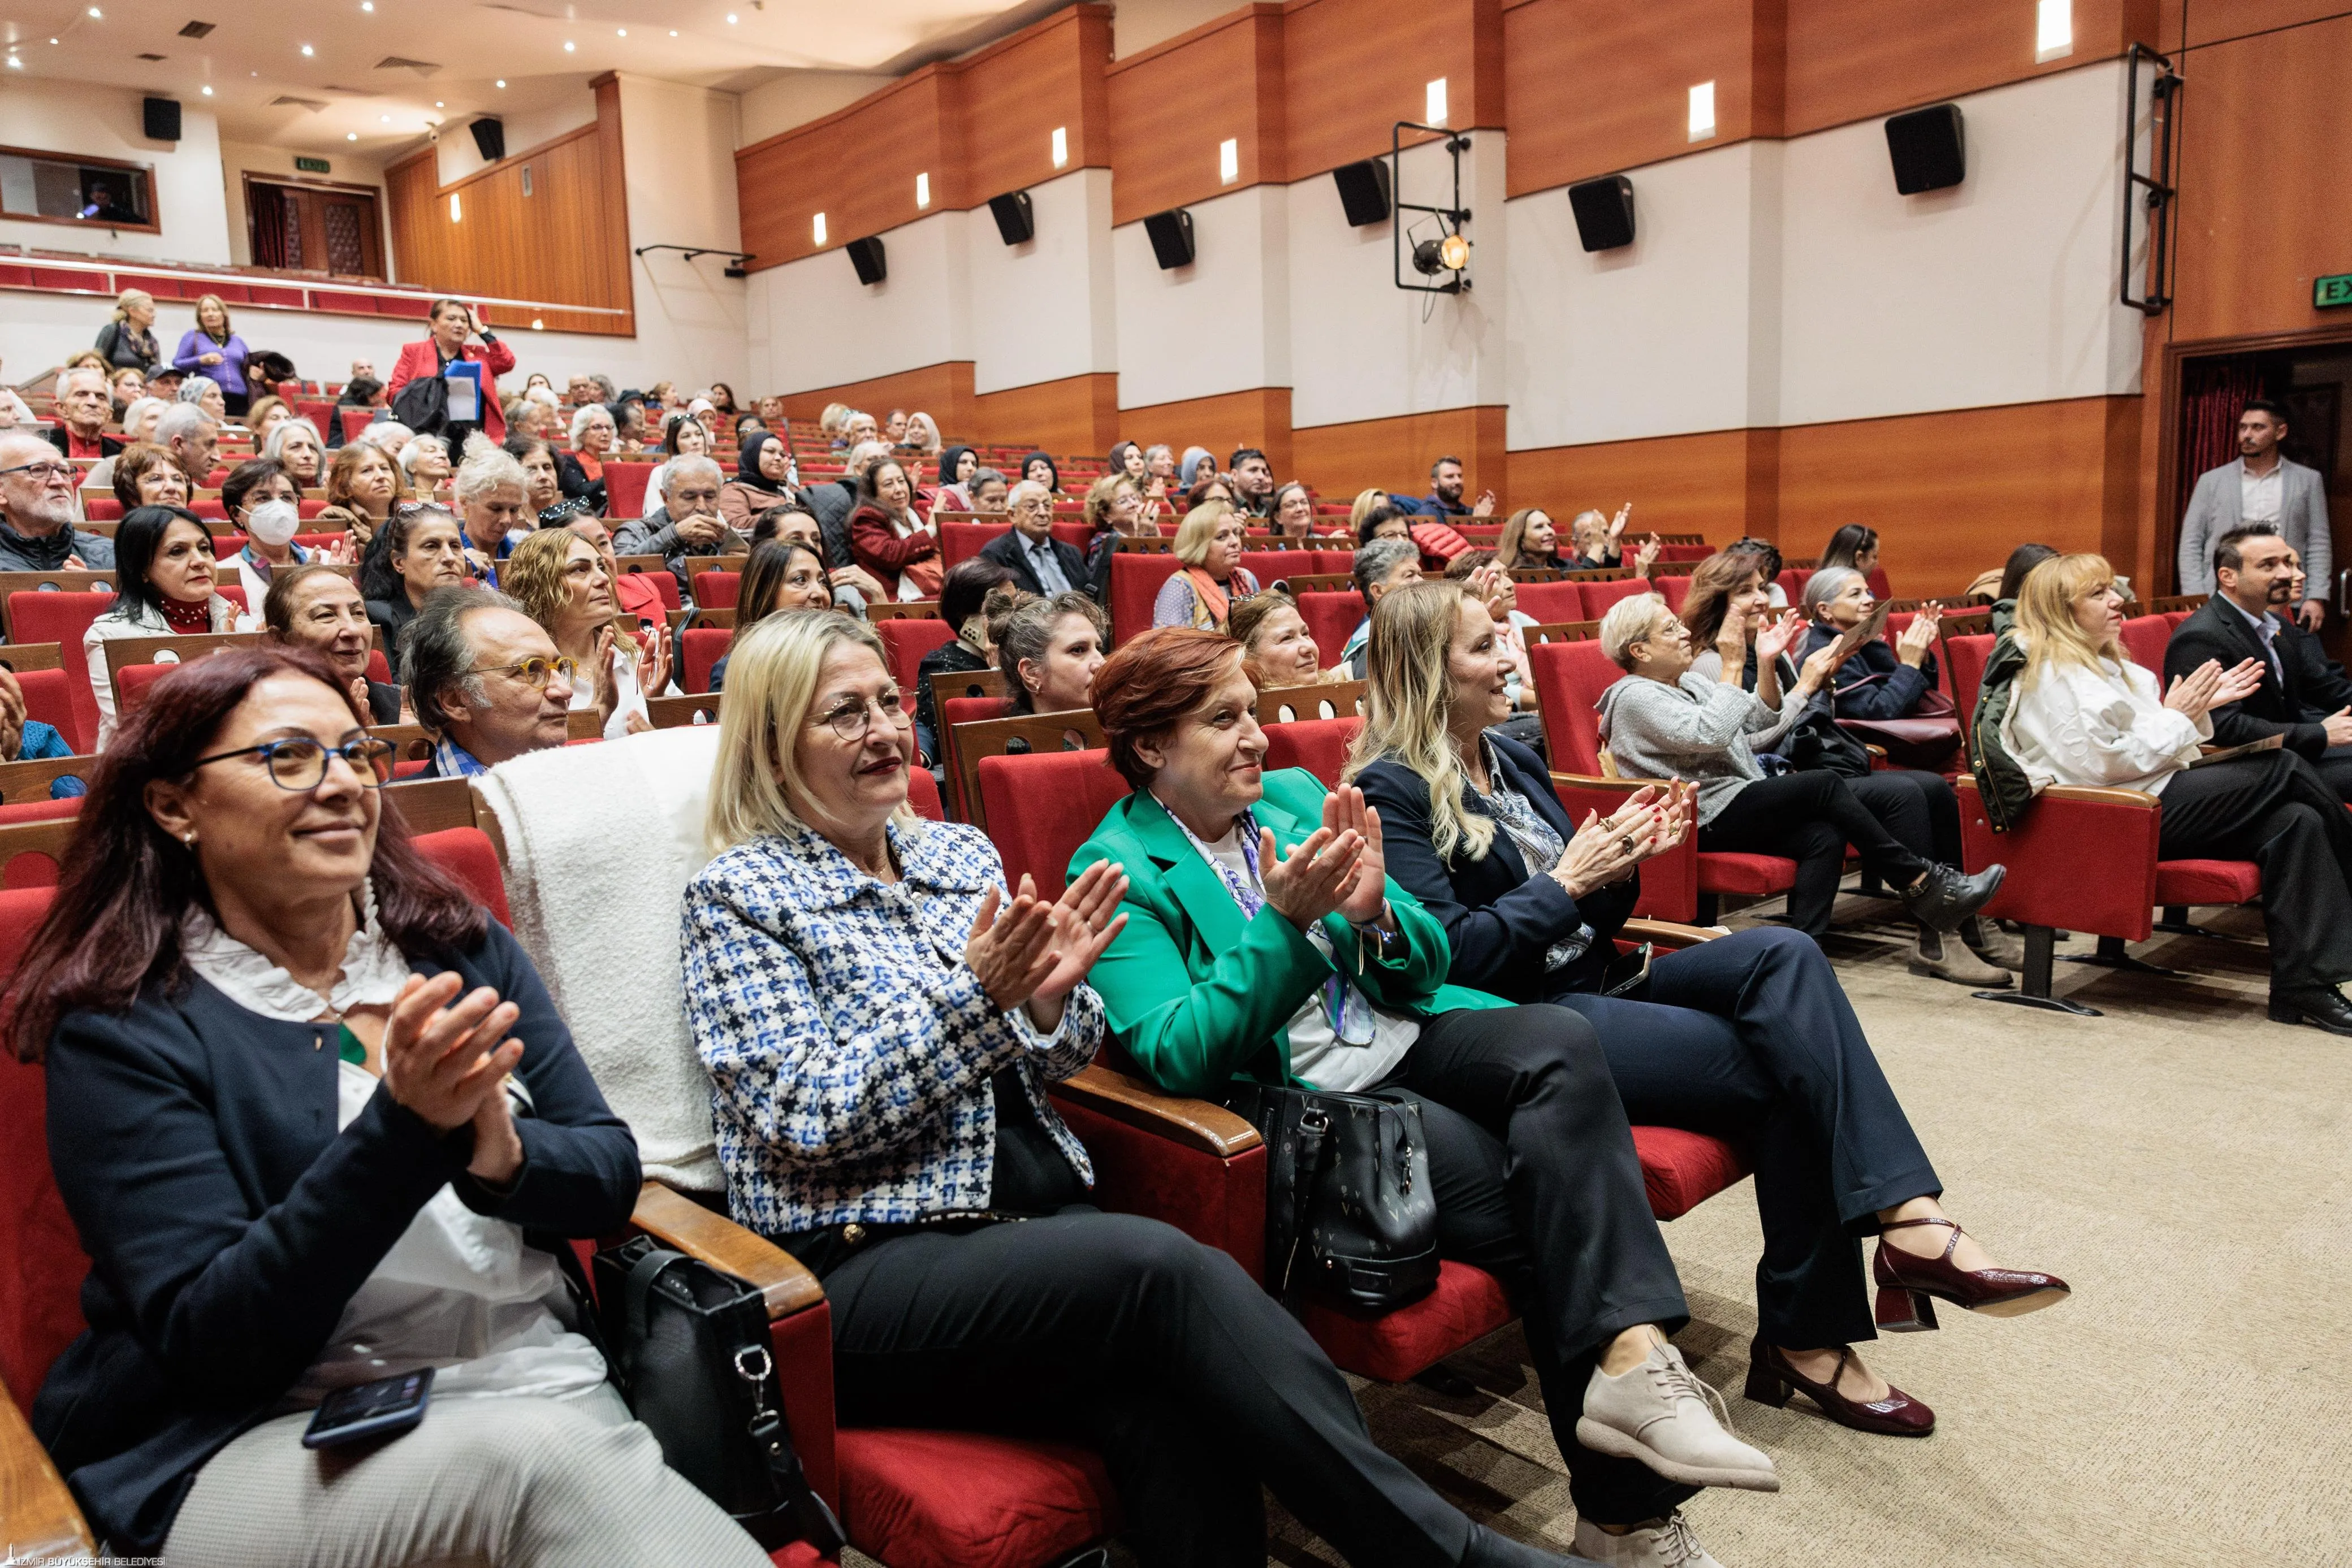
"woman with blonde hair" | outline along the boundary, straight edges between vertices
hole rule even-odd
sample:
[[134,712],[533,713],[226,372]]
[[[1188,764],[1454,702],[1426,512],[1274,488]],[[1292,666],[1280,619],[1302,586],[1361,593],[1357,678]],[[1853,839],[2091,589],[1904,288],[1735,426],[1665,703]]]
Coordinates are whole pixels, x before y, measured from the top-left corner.
[[251,350],[234,330],[226,305],[217,295],[205,294],[195,304],[196,325],[181,339],[172,362],[186,375],[206,377],[218,385],[228,414],[240,416],[247,413],[248,389],[242,371]]
[[135,400],[125,409],[121,421],[122,437],[126,443],[152,442],[156,423],[173,406],[170,401],[148,395]]
[[778,613],[741,633],[733,656],[707,818],[710,860],[686,894],[682,988],[693,1039],[705,1066],[732,1216],[798,1258],[823,1281],[833,1314],[837,1404],[864,1422],[1050,1435],[1098,1451],[1118,1492],[1123,1535],[1152,1563],[1234,1564],[1265,1554],[1264,1488],[1356,1564],[1412,1561],[1521,1568],[1561,1561],[1475,1526],[1370,1439],[1345,1382],[1282,1307],[1233,1260],[1156,1221],[1090,1207],[1094,1166],[1046,1091],[1092,1061],[1107,1031],[1088,971],[1123,927],[1127,878],[1117,863],[1090,867],[1055,901],[1007,883],[996,850],[973,827],[919,820],[907,804],[913,750],[908,708],[872,629],[838,614]]
[[255,444],[264,443],[280,423],[298,416],[292,404],[282,398],[271,395],[251,400],[245,413],[245,423]]
[[1351,502],[1348,528],[1349,536],[1360,544],[1365,540],[1363,530],[1367,517],[1375,508],[1391,506],[1389,493],[1378,487],[1369,487],[1359,492]]
[[2260,867],[2271,969],[2270,1019],[2352,1036],[2352,1006],[2336,988],[2352,977],[2352,817],[2310,762],[2289,748],[2197,767],[2200,745],[2212,737],[2211,710],[2252,696],[2266,674],[2260,659],[2226,669],[2213,660],[2162,686],[2158,675],[2134,663],[2119,641],[2125,606],[2107,560],[2095,554],[2073,554],[2044,560],[2026,576],[2018,597],[2015,630],[1996,645],[1974,726],[1974,758],[1988,811],[2004,826],[2030,809],[2029,799],[2051,785],[2140,789],[2160,799],[2158,859],[2253,860]]
[[1295,597],[1280,587],[1265,590],[1232,606],[1228,633],[1244,648],[1244,667],[1258,685],[1276,688],[1344,682],[1353,678],[1345,662],[1326,670],[1319,667],[1319,648],[1300,613]]
[[331,532],[340,528],[351,534],[356,545],[365,547],[389,517],[394,507],[408,494],[400,466],[389,454],[370,443],[355,442],[339,449],[330,467],[325,484],[326,507],[313,520],[315,531]]
[[157,313],[154,298],[147,291],[134,287],[121,289],[109,322],[99,330],[95,349],[107,367],[133,366],[151,378],[163,364],[160,346],[152,330]]
[[667,627],[654,631],[649,650],[622,630],[611,575],[600,550],[569,528],[540,529],[522,540],[501,567],[499,587],[546,631],[561,655],[572,659],[583,677],[572,684],[572,710],[593,709],[608,714],[604,734],[609,739],[653,728],[646,697],[665,695],[671,658]]
[[1450,981],[1524,1003],[1552,1001],[1592,1024],[1629,1118],[1733,1139],[1753,1151],[1766,1250],[1758,1270],[1759,1332],[1752,1344],[1748,1396],[1775,1406],[1801,1390],[1832,1420],[1868,1433],[1922,1437],[1934,1427],[1933,1411],[1865,1370],[1850,1347],[1876,1334],[1857,1238],[1878,1233],[1881,1285],[1970,1308],[2007,1317],[2056,1303],[2068,1288],[2049,1274],[1998,1269],[1940,1208],[1941,1184],[1887,1082],[1831,966],[1814,943],[1787,928],[1753,928],[1654,958],[1636,996],[1612,994],[1614,941],[1639,896],[1638,864],[1681,842],[1686,784],[1643,789],[1604,819],[1589,811],[1580,825],[1555,793],[1543,760],[1495,728],[1510,715],[1505,678],[1510,661],[1478,596],[1450,583],[1420,583],[1386,595],[1373,614],[1367,716],[1344,772],[1380,816],[1389,873],[1446,929]]
[[1171,549],[1183,568],[1168,580],[1154,601],[1153,626],[1185,626],[1225,631],[1234,601],[1254,596],[1260,589],[1254,575],[1240,566],[1245,518],[1227,501],[1210,501],[1186,513]]

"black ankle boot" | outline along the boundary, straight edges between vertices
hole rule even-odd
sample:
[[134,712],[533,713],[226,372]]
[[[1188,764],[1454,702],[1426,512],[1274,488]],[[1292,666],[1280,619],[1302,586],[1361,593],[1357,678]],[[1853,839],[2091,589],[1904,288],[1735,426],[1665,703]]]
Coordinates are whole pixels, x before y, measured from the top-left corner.
[[2267,1013],[2272,1021],[2292,1024],[2307,1024],[2336,1035],[2352,1036],[2352,1001],[2347,1001],[2335,987],[2324,986],[2273,991]]
[[1941,863],[1931,865],[1918,883],[1900,894],[1901,900],[1915,919],[1941,932],[1953,932],[1994,895],[2006,875],[2005,865],[1996,864],[1969,876]]

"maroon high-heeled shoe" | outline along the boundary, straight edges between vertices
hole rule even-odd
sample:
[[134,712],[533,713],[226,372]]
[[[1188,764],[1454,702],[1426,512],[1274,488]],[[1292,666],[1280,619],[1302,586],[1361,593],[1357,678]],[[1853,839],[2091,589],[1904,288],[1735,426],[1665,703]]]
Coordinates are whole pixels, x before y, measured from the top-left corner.
[[1784,1406],[1792,1390],[1804,1392],[1828,1419],[1857,1430],[1885,1435],[1925,1437],[1934,1430],[1936,1416],[1931,1408],[1889,1383],[1886,1397],[1870,1401],[1853,1400],[1841,1393],[1837,1387],[1853,1353],[1850,1346],[1841,1346],[1838,1364],[1826,1383],[1817,1383],[1798,1371],[1780,1349],[1764,1342],[1759,1335],[1751,1344],[1751,1360],[1744,1393],[1747,1398],[1776,1407]]
[[1939,1298],[1968,1310],[1997,1317],[2017,1317],[2057,1303],[2071,1292],[2060,1278],[2044,1272],[2000,1269],[1962,1270],[1950,1261],[1962,1228],[1946,1218],[1926,1218],[1885,1222],[1882,1229],[1933,1225],[1948,1227],[1953,1233],[1941,1255],[1932,1260],[1890,1247],[1883,1238],[1875,1251],[1873,1272],[1878,1290],[1874,1310],[1876,1326],[1886,1332],[1930,1331],[1937,1328],[1932,1300]]

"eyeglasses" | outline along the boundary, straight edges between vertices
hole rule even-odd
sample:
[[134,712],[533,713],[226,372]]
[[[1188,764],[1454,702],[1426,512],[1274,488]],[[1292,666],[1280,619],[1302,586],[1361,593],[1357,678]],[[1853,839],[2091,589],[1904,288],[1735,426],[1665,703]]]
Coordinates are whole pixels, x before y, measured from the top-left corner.
[[525,682],[544,686],[551,673],[562,676],[568,684],[573,679],[577,669],[577,661],[568,656],[560,656],[551,660],[541,656],[532,656],[517,662],[495,666],[484,666],[468,669],[465,674],[512,673],[520,674]]
[[330,756],[340,756],[356,774],[372,785],[381,785],[390,779],[397,748],[393,742],[378,737],[362,736],[331,747],[309,737],[287,737],[196,759],[191,768],[255,753],[264,758],[273,784],[292,793],[316,790],[324,781]]
[[893,690],[870,699],[849,699],[819,717],[814,722],[830,727],[840,738],[848,742],[863,741],[871,730],[871,713],[878,709],[886,721],[895,727],[903,728],[912,724],[912,716],[906,708],[900,692]]
[[43,484],[62,480],[69,482],[73,479],[75,471],[69,465],[54,461],[41,461],[0,470],[0,476],[21,473],[32,473]]

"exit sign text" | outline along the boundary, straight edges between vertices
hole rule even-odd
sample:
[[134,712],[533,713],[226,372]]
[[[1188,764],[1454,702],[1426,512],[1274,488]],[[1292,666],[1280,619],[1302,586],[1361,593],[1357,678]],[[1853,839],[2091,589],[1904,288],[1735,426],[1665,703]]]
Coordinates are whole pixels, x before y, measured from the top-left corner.
[[300,172],[325,174],[331,172],[330,162],[324,159],[298,156],[294,161],[296,169]]
[[2314,308],[2323,308],[2352,306],[2352,273],[2319,277],[2315,281]]

